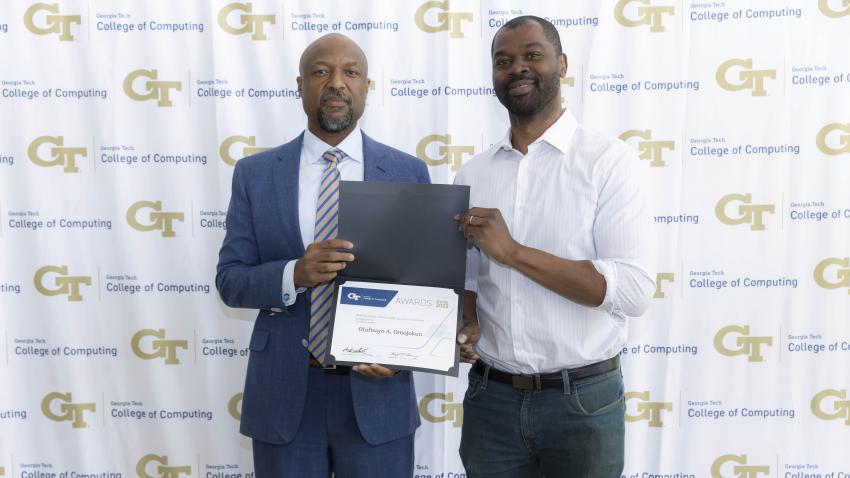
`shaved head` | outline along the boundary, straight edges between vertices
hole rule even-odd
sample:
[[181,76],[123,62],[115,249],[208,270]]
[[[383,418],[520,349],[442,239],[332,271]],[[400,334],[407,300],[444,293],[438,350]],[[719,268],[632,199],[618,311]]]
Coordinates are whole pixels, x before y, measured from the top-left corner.
[[341,34],[333,33],[321,37],[308,45],[302,54],[299,64],[298,89],[308,121],[308,130],[329,144],[335,145],[356,127],[357,122],[364,112],[369,85],[367,59],[361,48],[349,38]]
[[349,52],[349,54],[356,56],[362,64],[364,68],[364,74],[368,74],[368,63],[365,54],[362,50],[356,43],[346,36],[338,33],[330,33],[319,38],[308,45],[302,53],[299,64],[299,72],[301,76],[304,76],[305,69],[319,57],[343,49]]

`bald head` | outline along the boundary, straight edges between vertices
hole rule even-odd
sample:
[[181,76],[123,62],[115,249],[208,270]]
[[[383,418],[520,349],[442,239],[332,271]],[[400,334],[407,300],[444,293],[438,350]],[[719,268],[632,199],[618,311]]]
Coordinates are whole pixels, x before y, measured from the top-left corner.
[[299,75],[297,82],[303,108],[308,118],[308,127],[311,132],[329,144],[336,145],[354,129],[363,113],[369,86],[367,61],[364,53],[359,46],[346,36],[334,33],[323,36],[312,43],[304,50],[299,63]]
[[368,63],[365,54],[359,46],[352,40],[346,36],[338,33],[330,33],[319,38],[307,46],[301,56],[299,64],[299,72],[301,76],[305,76],[305,69],[318,59],[324,58],[338,54],[346,55],[356,59],[361,63],[364,75],[368,75]]

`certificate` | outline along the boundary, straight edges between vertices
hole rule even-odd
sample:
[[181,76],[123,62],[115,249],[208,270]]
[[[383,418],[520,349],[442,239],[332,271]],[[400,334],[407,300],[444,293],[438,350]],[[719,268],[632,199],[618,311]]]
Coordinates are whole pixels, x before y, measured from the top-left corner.
[[460,326],[465,275],[466,242],[453,218],[455,214],[468,210],[469,187],[455,185],[341,181],[340,188],[338,237],[352,242],[355,259],[340,272],[336,280],[333,312],[330,333],[330,360],[338,364],[376,363],[390,367],[457,376],[459,353],[456,343],[456,334]]
[[456,339],[458,310],[462,303],[460,294],[451,289],[433,287],[354,281],[347,281],[337,284],[337,295],[331,333],[333,337],[330,353],[335,364],[353,365],[363,363],[377,363],[393,368],[402,368],[456,376],[458,352],[455,343]]

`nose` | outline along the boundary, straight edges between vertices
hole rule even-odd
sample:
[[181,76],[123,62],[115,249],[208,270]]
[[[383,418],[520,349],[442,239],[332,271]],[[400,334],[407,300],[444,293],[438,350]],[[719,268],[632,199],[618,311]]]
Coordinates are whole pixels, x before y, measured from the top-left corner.
[[520,76],[525,73],[529,71],[528,66],[524,60],[520,58],[513,62],[510,72],[511,76]]
[[344,79],[344,71],[337,69],[332,71],[327,86],[332,89],[338,91],[345,90],[346,86]]

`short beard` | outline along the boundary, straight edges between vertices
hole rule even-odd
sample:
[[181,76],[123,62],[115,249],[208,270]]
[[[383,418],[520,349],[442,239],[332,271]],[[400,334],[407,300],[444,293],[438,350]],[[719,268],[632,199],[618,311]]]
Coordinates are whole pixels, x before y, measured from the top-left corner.
[[560,87],[560,77],[557,73],[548,77],[540,78],[538,84],[539,90],[535,91],[528,95],[526,101],[517,101],[509,95],[507,86],[503,89],[497,90],[496,95],[499,100],[511,115],[522,117],[532,116],[541,111],[557,97]]
[[342,117],[338,118],[331,118],[325,115],[324,113],[320,108],[317,114],[317,118],[320,126],[324,131],[331,133],[338,133],[350,127],[353,122],[353,111],[351,107],[349,107],[346,114]]

